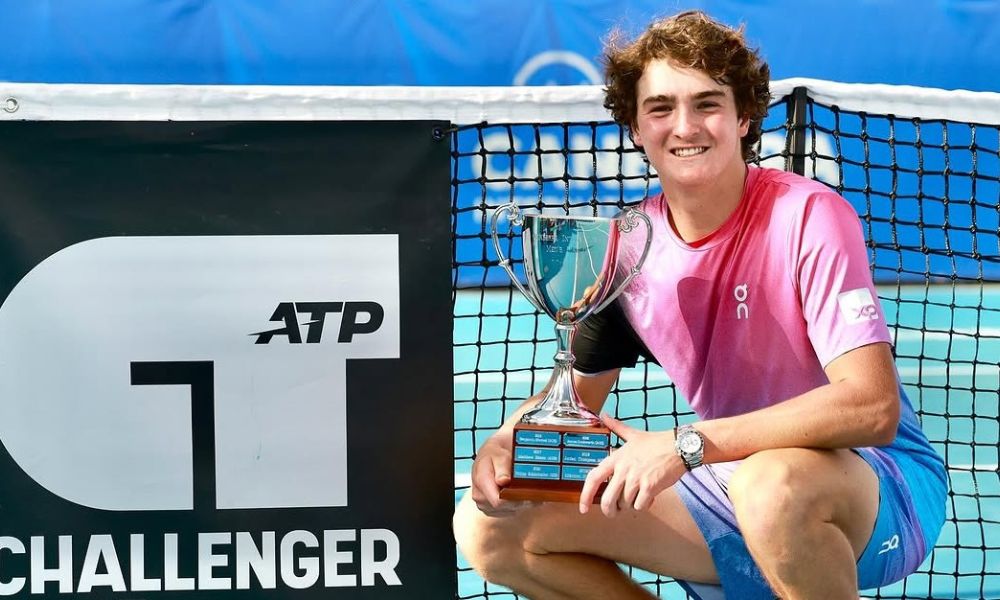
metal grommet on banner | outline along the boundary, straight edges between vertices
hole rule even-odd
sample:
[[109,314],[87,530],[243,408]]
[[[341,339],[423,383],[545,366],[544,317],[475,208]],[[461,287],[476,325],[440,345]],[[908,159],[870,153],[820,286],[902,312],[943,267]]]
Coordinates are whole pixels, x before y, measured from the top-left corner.
[[15,113],[19,107],[19,103],[15,97],[9,97],[5,99],[2,107],[5,112],[10,113]]
[[450,134],[458,131],[458,127],[452,125],[446,128],[438,127],[434,127],[431,132],[432,139],[435,141],[440,141],[446,138]]

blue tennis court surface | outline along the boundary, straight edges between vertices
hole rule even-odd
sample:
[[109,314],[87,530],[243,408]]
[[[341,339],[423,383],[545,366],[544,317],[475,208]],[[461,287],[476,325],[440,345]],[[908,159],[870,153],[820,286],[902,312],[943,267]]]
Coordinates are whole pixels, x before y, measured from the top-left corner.
[[[880,286],[879,293],[896,345],[897,363],[904,386],[916,409],[921,412],[925,433],[946,460],[953,489],[946,524],[934,553],[921,570],[903,583],[881,589],[880,596],[890,598],[905,593],[909,597],[1000,598],[1000,576],[982,574],[996,571],[1000,558],[1000,478],[997,471],[1000,436],[1000,286],[949,286]],[[484,291],[476,289],[458,291],[455,307],[455,463],[456,501],[467,486],[473,451],[524,398],[541,389],[547,379],[554,351],[551,319],[536,316],[530,305],[515,291],[503,288]],[[659,431],[695,419],[683,399],[679,397],[657,365],[642,365],[622,373],[617,392],[604,409],[636,426]],[[491,589],[471,572],[459,572],[459,595],[470,597]],[[676,585],[661,588],[663,598],[685,598]],[[656,581],[653,575],[635,573],[641,581]]]

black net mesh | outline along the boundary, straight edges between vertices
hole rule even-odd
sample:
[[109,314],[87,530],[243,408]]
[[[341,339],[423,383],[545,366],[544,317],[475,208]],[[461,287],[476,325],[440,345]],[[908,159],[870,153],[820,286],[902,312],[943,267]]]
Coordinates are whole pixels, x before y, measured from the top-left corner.
[[[1000,598],[1000,477],[997,466],[1000,443],[1000,216],[1000,127],[992,125],[909,119],[840,110],[802,97],[794,122],[791,95],[772,106],[758,150],[757,164],[796,169],[833,187],[853,204],[862,219],[879,294],[896,343],[897,363],[906,391],[919,413],[929,439],[946,459],[951,485],[948,520],[935,549],[919,571],[900,583],[863,594],[873,598]],[[454,268],[455,447],[456,501],[465,490],[475,450],[526,397],[539,390],[547,379],[555,347],[551,319],[536,312],[510,283],[493,250],[488,223],[493,209],[512,200],[523,208],[561,207],[568,211],[609,214],[658,190],[655,176],[622,129],[611,123],[538,123],[497,125],[484,123],[452,132]],[[656,365],[643,363],[623,373],[605,408],[633,426],[661,430],[695,419],[689,407]],[[514,598],[510,591],[483,582],[459,556],[457,598]],[[632,576],[662,598],[687,598],[676,582],[632,569]],[[501,228],[502,249],[516,264],[520,257],[506,228]]]

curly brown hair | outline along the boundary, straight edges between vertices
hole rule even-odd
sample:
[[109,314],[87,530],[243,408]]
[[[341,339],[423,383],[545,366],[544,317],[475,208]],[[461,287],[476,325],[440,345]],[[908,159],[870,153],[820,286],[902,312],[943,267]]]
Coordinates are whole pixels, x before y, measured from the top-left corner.
[[610,110],[615,121],[631,130],[637,119],[637,84],[649,62],[658,59],[667,59],[678,66],[702,71],[719,84],[731,86],[738,114],[750,122],[749,131],[741,140],[744,160],[754,158],[754,148],[761,135],[761,125],[771,99],[769,88],[770,73],[768,65],[761,57],[758,50],[747,46],[742,27],[735,29],[717,22],[701,11],[686,11],[666,19],[655,21],[634,40],[627,40],[620,31],[612,32],[605,44],[604,57],[606,82],[604,106]]

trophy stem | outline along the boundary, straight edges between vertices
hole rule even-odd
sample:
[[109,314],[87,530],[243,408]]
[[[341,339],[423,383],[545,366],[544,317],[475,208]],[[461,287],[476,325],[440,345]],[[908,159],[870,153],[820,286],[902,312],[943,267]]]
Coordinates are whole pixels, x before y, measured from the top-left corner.
[[557,351],[553,359],[557,365],[562,364],[572,368],[575,361],[575,357],[572,352],[571,345],[571,340],[574,329],[574,325],[562,323],[557,321],[554,328],[555,332],[557,347]]
[[540,404],[522,416],[521,422],[531,424],[569,425],[574,426],[592,426],[600,424],[600,419],[591,411],[583,405],[573,385],[573,364],[575,359],[570,346],[574,325],[557,322],[555,327],[557,344],[557,351],[554,357],[555,364],[548,386],[548,391]]

